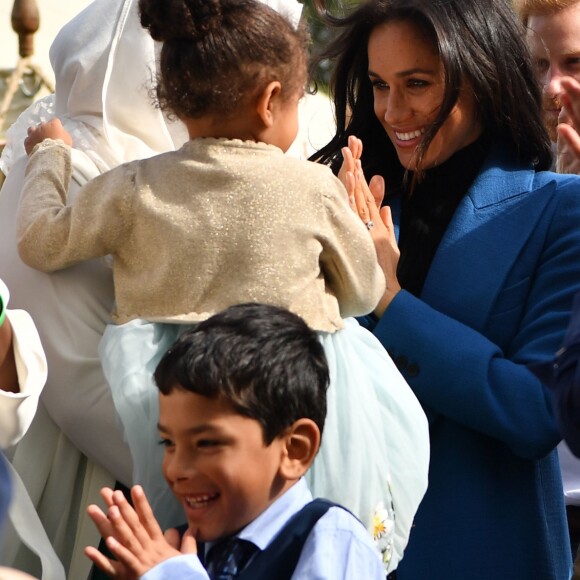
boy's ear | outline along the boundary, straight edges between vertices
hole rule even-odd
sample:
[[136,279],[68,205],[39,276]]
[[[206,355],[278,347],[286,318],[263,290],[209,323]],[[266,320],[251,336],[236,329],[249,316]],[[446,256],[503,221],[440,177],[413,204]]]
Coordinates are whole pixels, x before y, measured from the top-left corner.
[[280,81],[272,81],[258,94],[257,105],[257,112],[258,116],[266,128],[270,128],[273,124],[274,120],[274,107],[281,93],[282,87]]
[[281,461],[280,470],[280,475],[287,480],[297,480],[306,472],[314,460],[319,448],[321,438],[320,431],[315,422],[307,418],[301,418],[291,425],[284,437],[285,441],[285,454]]

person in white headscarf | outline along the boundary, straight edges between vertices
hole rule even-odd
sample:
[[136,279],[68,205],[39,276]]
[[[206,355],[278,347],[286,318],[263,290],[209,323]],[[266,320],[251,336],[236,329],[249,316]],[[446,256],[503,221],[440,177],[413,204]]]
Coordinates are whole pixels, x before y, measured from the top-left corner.
[[[0,161],[0,170],[7,176],[0,194],[0,274],[14,290],[14,305],[29,310],[37,324],[48,358],[49,374],[38,415],[29,433],[17,447],[13,460],[38,508],[46,529],[71,578],[80,564],[75,547],[92,543],[86,538],[75,538],[79,508],[78,490],[87,472],[93,474],[93,489],[111,483],[112,479],[131,484],[131,460],[116,418],[111,396],[102,374],[97,348],[111,311],[113,300],[112,276],[108,264],[101,260],[93,260],[54,274],[46,274],[27,267],[18,257],[15,238],[15,217],[27,158],[22,145],[28,127],[58,116],[74,139],[71,198],[79,186],[99,174],[124,162],[146,157],[179,147],[188,136],[179,122],[171,123],[151,104],[150,89],[156,70],[156,46],[139,24],[135,0],[96,0],[61,30],[51,47],[50,56],[56,79],[56,93],[32,105],[7,132],[7,143]],[[307,119],[292,150],[295,156],[307,157],[317,144],[309,126],[313,119],[323,131],[332,130],[332,111],[325,97],[306,97],[301,107]],[[267,4],[286,13],[297,23],[303,6],[294,0],[266,0]],[[22,565],[22,558],[17,555],[18,541],[7,542],[4,560]]]
[[46,358],[35,326],[29,314],[21,310],[7,310],[10,294],[4,282],[0,279],[0,449],[4,449],[17,443],[28,429],[35,415],[40,395],[46,381],[47,369]]
[[[14,307],[28,310],[36,322],[48,358],[49,374],[38,415],[28,434],[16,448],[12,462],[22,477],[37,508],[49,537],[66,568],[71,564],[85,472],[93,473],[97,464],[113,475],[98,472],[95,488],[115,480],[131,484],[131,459],[118,425],[108,387],[103,378],[97,351],[98,342],[108,320],[113,298],[112,278],[109,266],[102,261],[92,261],[53,275],[47,275],[26,267],[19,258],[16,248],[14,223],[26,162],[22,141],[28,127],[58,115],[75,139],[73,182],[69,195],[87,180],[123,162],[177,148],[187,136],[180,124],[170,124],[152,104],[148,91],[155,71],[155,45],[139,24],[136,3],[132,0],[96,0],[61,30],[51,48],[50,56],[56,79],[56,93],[32,105],[9,130],[1,165],[6,178],[0,193],[0,275],[12,290]],[[3,562],[38,575],[38,569],[30,567],[28,554],[19,550],[19,540],[7,530]],[[94,462],[89,464],[80,452]]]
[[[10,294],[4,282],[0,278],[0,449],[5,449],[14,445],[20,440],[29,427],[35,415],[41,391],[46,381],[47,371],[47,364],[37,330],[29,314],[22,310],[7,310]],[[0,452],[0,540],[8,516],[17,527],[21,535],[34,544],[35,548],[41,559],[46,577],[51,579],[64,578],[64,571],[60,562],[50,544],[28,495],[18,475]],[[11,568],[0,567],[0,577],[4,580],[23,580],[33,578]]]
[[[96,350],[112,301],[112,285],[110,271],[106,264],[94,262],[83,268],[73,268],[61,275],[45,275],[26,267],[18,256],[15,243],[14,220],[26,160],[21,137],[31,125],[58,115],[74,138],[72,196],[75,188],[99,174],[124,162],[153,155],[174,148],[185,140],[186,135],[173,137],[161,112],[152,105],[148,89],[155,65],[154,45],[142,30],[135,15],[136,7],[133,1],[97,0],[64,27],[51,46],[50,56],[56,79],[56,93],[39,101],[26,111],[9,131],[0,167],[7,177],[0,196],[0,271],[8,286],[16,290],[13,303],[25,305],[35,319],[47,350],[50,372],[43,400],[51,415],[88,457],[95,457],[121,481],[129,481],[129,461],[118,453],[112,408],[98,394],[103,381]],[[92,408],[90,417],[78,413],[79,408]],[[85,399],[88,395],[93,398],[87,406]],[[175,124],[176,133],[182,127]]]

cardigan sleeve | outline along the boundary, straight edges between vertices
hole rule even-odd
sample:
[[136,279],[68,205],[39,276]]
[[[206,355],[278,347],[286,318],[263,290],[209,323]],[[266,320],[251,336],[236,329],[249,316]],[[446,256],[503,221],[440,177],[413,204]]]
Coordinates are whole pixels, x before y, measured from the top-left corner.
[[547,236],[537,263],[519,327],[509,346],[508,354],[478,331],[434,309],[424,302],[405,291],[399,292],[375,326],[373,331],[385,347],[398,356],[404,356],[415,365],[415,376],[408,378],[409,384],[425,407],[458,423],[504,442],[518,455],[528,458],[539,458],[551,451],[561,438],[554,419],[550,395],[547,389],[526,365],[532,362],[551,359],[562,342],[575,293],[580,289],[580,204],[577,192],[570,187],[555,194],[553,201],[556,206],[552,214]]
[[17,217],[17,238],[19,255],[28,266],[47,272],[62,269],[81,261],[109,254],[113,254],[129,230],[131,210],[131,194],[134,188],[134,176],[130,166],[122,166],[98,177],[79,189],[71,205],[66,205],[72,170],[70,149],[61,141],[49,140],[44,141],[35,147],[28,161]]
[[326,212],[326,227],[322,230],[321,241],[323,249],[320,258],[321,266],[327,285],[339,302],[341,317],[360,316],[373,311],[384,292],[386,285],[384,274],[379,265],[373,242],[369,232],[349,205],[346,192],[341,182],[331,175],[332,181],[325,187],[322,195],[324,208]]

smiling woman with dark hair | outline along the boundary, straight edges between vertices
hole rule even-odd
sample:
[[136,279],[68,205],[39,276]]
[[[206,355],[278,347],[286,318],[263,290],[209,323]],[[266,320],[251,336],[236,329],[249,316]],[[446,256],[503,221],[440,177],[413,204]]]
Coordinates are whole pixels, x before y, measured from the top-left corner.
[[388,287],[375,312],[365,321],[397,363],[430,418],[431,456],[428,491],[417,513],[405,557],[397,569],[398,579],[460,580],[536,578],[562,580],[570,577],[571,564],[556,446],[560,439],[545,386],[527,369],[527,363],[549,359],[562,342],[574,295],[580,288],[580,179],[546,172],[551,163],[550,142],[542,121],[540,93],[520,25],[506,0],[370,0],[344,17],[328,19],[342,30],[325,55],[335,64],[332,85],[338,123],[336,135],[315,157],[334,168],[351,192],[351,204],[363,221],[375,224],[371,230]]

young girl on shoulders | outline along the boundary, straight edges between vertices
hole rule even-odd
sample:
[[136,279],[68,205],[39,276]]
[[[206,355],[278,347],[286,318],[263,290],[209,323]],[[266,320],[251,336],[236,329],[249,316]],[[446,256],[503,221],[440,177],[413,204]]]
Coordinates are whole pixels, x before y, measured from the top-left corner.
[[191,139],[179,150],[121,166],[82,187],[69,207],[64,202],[70,175],[70,138],[57,120],[31,129],[25,145],[30,157],[18,217],[18,245],[23,260],[33,267],[50,272],[96,256],[113,255],[116,308],[101,344],[102,363],[134,458],[134,481],[143,484],[161,521],[168,526],[184,521],[181,512],[170,516],[164,498],[168,491],[161,480],[160,449],[156,444],[157,395],[150,376],[162,355],[186,327],[238,302],[261,302],[289,308],[318,331],[331,367],[331,386],[328,393],[329,412],[324,440],[309,480],[314,496],[328,497],[349,507],[370,529],[378,517],[376,536],[388,570],[395,568],[406,544],[411,522],[427,485],[428,441],[426,420],[417,400],[379,343],[351,317],[371,312],[384,291],[385,282],[369,232],[350,208],[347,191],[327,167],[284,156],[297,134],[297,107],[307,81],[306,35],[274,10],[254,0],[140,0],[141,21],[155,39],[163,42],[157,91],[160,107],[184,121]]

